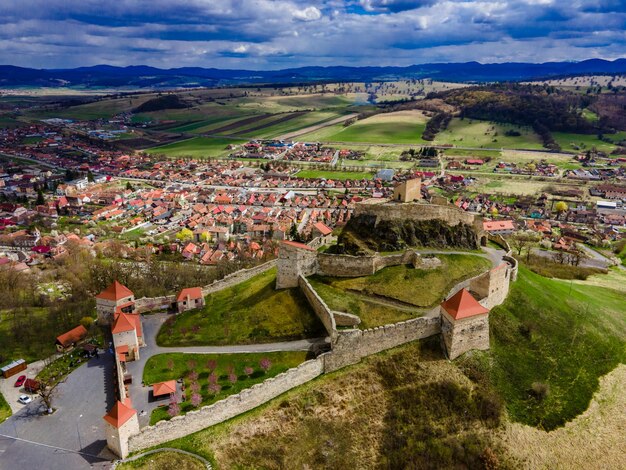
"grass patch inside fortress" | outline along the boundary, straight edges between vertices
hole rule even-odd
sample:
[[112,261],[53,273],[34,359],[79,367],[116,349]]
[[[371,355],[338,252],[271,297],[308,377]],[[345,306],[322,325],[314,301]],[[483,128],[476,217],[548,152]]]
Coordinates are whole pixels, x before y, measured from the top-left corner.
[[586,410],[598,384],[598,379],[626,360],[624,345],[626,338],[626,308],[623,292],[587,284],[545,278],[520,265],[518,281],[512,283],[510,293],[506,302],[490,313],[491,353],[478,353],[474,366],[487,370],[492,381],[505,401],[511,418],[522,423],[550,430],[562,425]]
[[0,392],[0,423],[1,423],[11,416],[12,412],[10,407],[8,403],[2,394]]
[[485,468],[484,461],[492,456],[501,464],[496,468],[507,468],[505,454],[488,432],[498,426],[501,405],[488,389],[474,384],[452,363],[443,358],[438,338],[416,342],[366,358],[361,363],[321,377],[290,391],[251,412],[164,445],[194,452],[212,461],[216,468],[350,468]]
[[[182,414],[195,409],[190,400],[192,392],[190,388],[191,382],[189,374],[194,371],[198,374],[197,381],[200,387],[198,392],[202,398],[201,406],[208,405],[279,374],[304,362],[307,358],[307,351],[290,351],[286,352],[219,354],[200,354],[172,353],[160,354],[152,357],[147,361],[143,375],[143,383],[151,384],[168,380],[184,378],[185,390],[185,399],[180,404],[180,409]],[[169,401],[163,400],[165,406],[154,409],[151,416],[151,424],[170,418],[167,412]],[[217,383],[220,387],[219,391],[209,389],[209,376],[211,372],[215,373]],[[265,373],[260,364],[261,359],[269,359],[271,366]],[[245,371],[246,366],[254,370],[248,376]],[[229,379],[231,372],[236,378],[233,384]]]
[[191,456],[169,451],[164,451],[155,454],[147,455],[134,461],[121,463],[115,467],[119,470],[128,470],[132,469],[139,470],[171,469],[182,470],[206,470],[205,465],[199,460]]
[[489,268],[491,262],[480,256],[452,254],[437,256],[443,262],[440,267],[428,270],[418,269],[405,265],[384,268],[373,275],[354,278],[341,278],[318,276],[312,276],[309,281],[332,310],[343,311],[357,315],[362,319],[361,328],[369,328],[421,316],[423,310],[436,306],[456,283],[485,271]]
[[217,345],[263,343],[285,341],[324,336],[323,326],[310,307],[305,297],[298,288],[275,290],[276,269],[275,268],[246,281],[207,296],[205,308],[182,313],[168,320],[159,331],[156,344],[167,346]]

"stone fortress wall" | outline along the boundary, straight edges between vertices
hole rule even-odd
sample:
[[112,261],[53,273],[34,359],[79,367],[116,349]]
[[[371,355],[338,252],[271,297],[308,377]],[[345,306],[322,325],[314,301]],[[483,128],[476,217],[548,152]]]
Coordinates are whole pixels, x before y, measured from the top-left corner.
[[[232,286],[274,267],[278,267],[276,289],[299,287],[314,311],[324,325],[331,339],[331,350],[294,368],[213,404],[143,429],[128,439],[129,451],[134,452],[184,436],[224,421],[254,408],[282,394],[323,374],[357,363],[364,357],[417,340],[440,334],[442,330],[442,313],[436,314],[369,329],[338,329],[337,325],[349,325],[352,315],[331,310],[305,277],[318,273],[338,277],[371,275],[384,267],[408,263],[425,269],[437,266],[438,258],[425,258],[410,249],[403,253],[384,256],[359,257],[323,254],[308,246],[293,244],[282,244],[278,260],[247,270],[242,270],[203,288],[204,295]],[[446,298],[462,288],[467,288],[483,306],[490,309],[504,301],[509,289],[509,283],[517,278],[517,261],[510,256],[510,248],[503,238],[492,240],[504,247],[507,252],[499,266],[456,285]],[[461,222],[476,225],[475,216],[455,210],[451,211],[445,206],[434,208],[419,204],[429,217],[443,218],[452,224]],[[470,321],[460,330],[461,340],[471,344],[483,345],[488,329],[478,328]],[[396,215],[390,215],[384,204],[369,206],[383,217],[413,217],[414,208],[400,209],[402,205],[393,204]]]

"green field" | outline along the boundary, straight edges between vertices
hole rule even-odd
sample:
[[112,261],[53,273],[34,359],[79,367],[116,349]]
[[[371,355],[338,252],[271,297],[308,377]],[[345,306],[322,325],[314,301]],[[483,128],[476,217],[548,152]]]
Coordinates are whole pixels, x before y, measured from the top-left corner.
[[370,276],[353,278],[339,278],[316,276],[310,278],[314,287],[333,310],[343,311],[357,315],[362,319],[361,328],[368,328],[405,320],[412,317],[420,316],[424,309],[435,307],[456,283],[485,271],[490,267],[490,262],[482,256],[450,254],[436,256],[443,262],[440,267],[428,270],[418,269],[404,265],[385,268]]
[[[48,309],[32,307],[26,310],[16,309],[12,311],[0,311],[0,352],[0,366],[9,361],[24,358],[28,363],[47,357],[56,352],[54,341],[59,332],[49,331],[47,325]],[[47,338],[47,341],[31,341],[32,336],[39,338]]]
[[[544,278],[521,266],[518,279],[512,286],[509,296],[504,304],[494,309],[490,314],[491,352],[483,355],[485,368],[491,363],[490,373],[493,382],[506,402],[511,419],[549,430],[562,425],[584,411],[598,386],[598,379],[626,360],[624,345],[626,338],[626,307],[623,293],[611,289],[579,283]],[[533,384],[543,384],[548,387],[545,396],[532,392]]]
[[339,180],[343,181],[348,180],[356,180],[371,179],[374,173],[368,172],[334,171],[330,170],[300,170],[295,176],[299,178],[321,178],[333,180]]
[[150,454],[135,460],[128,462],[122,462],[117,465],[115,469],[122,470],[154,470],[158,469],[165,470],[169,469],[184,470],[205,470],[206,468],[203,462],[191,456],[171,451],[164,451],[153,454]]
[[157,337],[157,344],[165,346],[220,345],[257,343],[283,341],[323,336],[323,327],[311,309],[304,296],[298,288],[275,290],[276,268],[236,285],[207,296],[205,308],[184,313],[171,318],[161,329]]
[[245,143],[246,139],[207,138],[209,137],[196,137],[189,139],[162,146],[146,149],[146,153],[165,155],[169,157],[211,157],[226,156],[231,152],[225,148],[230,144],[238,144]]
[[0,392],[0,423],[1,423],[11,416],[12,414],[10,407],[3,395]]
[[578,134],[553,132],[552,135],[563,151],[578,152],[589,150],[595,148],[600,151],[607,152],[611,152],[618,146],[614,144],[626,139],[626,132],[621,132],[614,134],[606,134],[606,137],[610,139],[615,143],[610,143],[599,140],[597,135],[593,134],[588,135],[584,134]]
[[356,122],[348,127],[339,124],[323,128],[317,131],[301,136],[300,139],[311,141],[349,142],[386,143],[400,143],[413,144],[426,143],[421,138],[427,119],[421,112],[413,111],[402,111],[398,112],[379,114]]
[[[440,132],[433,143],[440,145],[447,144],[451,144],[463,147],[505,148],[528,149],[542,149],[543,145],[539,137],[529,127],[475,120],[454,118],[450,123],[447,129]],[[512,130],[519,132],[521,136],[506,136],[505,133]]]
[[[307,359],[307,351],[287,351],[289,352],[221,354],[202,354],[170,353],[153,356],[147,361],[143,375],[143,382],[147,385],[169,380],[184,378],[187,389],[186,398],[180,405],[181,413],[194,409],[191,402],[190,381],[189,374],[193,369],[198,375],[197,381],[200,385],[199,392],[202,398],[201,406],[213,403],[252,386],[289,369],[297,366]],[[151,418],[151,424],[164,419],[169,419],[166,407],[159,407],[153,411]],[[218,393],[210,393],[208,386],[208,376],[214,371],[217,378],[217,383],[222,387]],[[260,365],[260,359],[269,359],[272,364],[266,373]],[[234,384],[228,379],[231,372],[237,377]],[[254,370],[247,376],[244,370],[248,366]],[[168,368],[168,363],[172,366],[172,370]]]

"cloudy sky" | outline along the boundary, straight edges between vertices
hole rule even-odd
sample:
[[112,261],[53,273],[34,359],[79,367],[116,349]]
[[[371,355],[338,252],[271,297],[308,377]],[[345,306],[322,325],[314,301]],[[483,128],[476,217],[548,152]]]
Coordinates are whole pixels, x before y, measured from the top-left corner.
[[626,0],[540,0],[502,1],[446,0],[153,0],[0,0],[0,63],[40,68],[57,68],[99,64],[126,65],[143,64],[166,68],[184,66],[260,69],[273,69],[312,65],[406,65],[430,62],[461,62],[474,60],[486,63],[512,61],[537,62],[600,58],[613,59],[626,56]]

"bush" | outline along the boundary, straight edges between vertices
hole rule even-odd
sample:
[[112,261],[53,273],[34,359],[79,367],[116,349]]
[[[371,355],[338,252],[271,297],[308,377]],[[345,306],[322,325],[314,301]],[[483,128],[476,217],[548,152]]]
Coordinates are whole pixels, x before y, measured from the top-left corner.
[[538,382],[533,382],[531,386],[530,393],[533,397],[540,401],[544,400],[549,394],[549,385],[544,383]]

